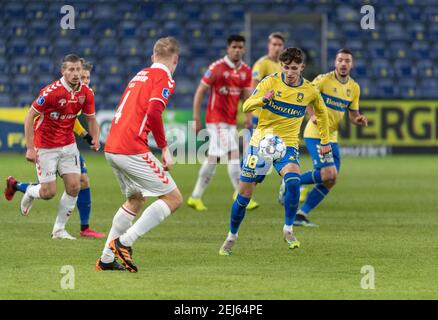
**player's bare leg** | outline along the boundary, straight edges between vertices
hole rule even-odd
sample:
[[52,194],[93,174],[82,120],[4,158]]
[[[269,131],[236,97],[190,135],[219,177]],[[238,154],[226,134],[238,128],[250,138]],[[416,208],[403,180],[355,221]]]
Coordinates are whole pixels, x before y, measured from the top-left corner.
[[249,182],[239,181],[239,191],[235,201],[232,206],[231,212],[230,225],[230,230],[226,239],[221,247],[219,251],[219,255],[225,256],[229,256],[232,252],[232,248],[237,240],[239,227],[244,218],[247,207],[253,194],[256,187],[256,182]]
[[158,225],[172,213],[178,209],[182,203],[183,199],[180,192],[177,188],[161,197],[146,208],[138,220],[122,235],[120,237],[110,241],[109,246],[114,253],[121,261],[127,270],[131,272],[135,272],[139,271],[132,259],[132,245],[137,239]]
[[290,163],[283,167],[280,172],[285,184],[285,199],[284,203],[285,215],[285,223],[283,229],[283,235],[284,239],[287,243],[289,248],[292,249],[298,248],[300,245],[293,232],[293,226],[295,219],[299,203],[300,189],[300,169],[298,165],[294,163]]
[[65,230],[65,226],[73,211],[76,205],[77,199],[78,194],[80,190],[80,174],[72,173],[67,173],[62,176],[64,183],[65,190],[60,200],[57,218],[56,218],[53,229],[52,236],[53,239],[66,239],[73,240],[77,239],[72,236]]

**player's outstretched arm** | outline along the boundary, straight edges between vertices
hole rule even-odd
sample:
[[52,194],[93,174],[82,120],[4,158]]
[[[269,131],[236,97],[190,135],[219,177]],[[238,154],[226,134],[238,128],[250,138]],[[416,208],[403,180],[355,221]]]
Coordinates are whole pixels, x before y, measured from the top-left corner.
[[34,128],[33,126],[35,118],[40,114],[32,107],[31,107],[26,115],[24,123],[25,137],[27,150],[26,153],[26,158],[28,161],[35,162],[36,160],[36,152],[34,146]]
[[201,125],[200,112],[202,105],[203,100],[205,95],[209,89],[209,87],[201,82],[200,83],[195,93],[193,101],[193,119],[195,122],[195,128],[193,128],[195,132],[199,132],[201,129]]
[[97,122],[95,115],[90,115],[92,116],[85,116],[85,118],[87,122],[89,130],[89,134],[91,135],[92,139],[92,143],[91,148],[97,152],[100,148],[100,143],[99,138],[100,132],[100,128]]

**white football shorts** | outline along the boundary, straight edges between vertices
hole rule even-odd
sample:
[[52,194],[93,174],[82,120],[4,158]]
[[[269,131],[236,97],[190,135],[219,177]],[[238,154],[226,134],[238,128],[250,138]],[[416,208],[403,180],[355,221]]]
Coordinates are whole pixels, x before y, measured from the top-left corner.
[[221,157],[225,156],[230,152],[238,149],[238,136],[236,126],[220,122],[222,123],[207,123],[206,126],[209,136],[209,144],[208,155],[212,156]]
[[158,197],[169,193],[177,188],[176,184],[169,173],[163,169],[162,165],[158,159],[150,152],[137,155],[125,155],[121,154],[105,153],[105,157],[112,168],[115,175],[119,183],[122,192],[128,199],[132,194],[141,193],[145,197]]
[[72,173],[80,175],[81,174],[80,163],[80,155],[76,143],[74,143],[69,145],[61,147],[47,149],[45,148],[36,148],[37,155],[36,160],[36,167],[39,183],[45,183],[55,181],[57,172],[61,176],[65,174],[70,174]]

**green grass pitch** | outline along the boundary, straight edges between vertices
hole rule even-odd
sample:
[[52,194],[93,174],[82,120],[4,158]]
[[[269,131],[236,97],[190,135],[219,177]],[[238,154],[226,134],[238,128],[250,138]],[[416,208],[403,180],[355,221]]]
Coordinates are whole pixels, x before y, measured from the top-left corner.
[[[279,177],[273,172],[256,191],[255,198],[262,206],[248,213],[242,225],[233,256],[223,257],[218,255],[218,250],[227,234],[232,191],[225,166],[220,166],[204,197],[209,212],[198,213],[184,205],[172,216],[134,244],[134,258],[139,268],[138,274],[95,272],[94,263],[101,252],[104,240],[89,239],[67,240],[50,240],[50,234],[62,188],[60,183],[56,199],[49,201],[36,201],[29,217],[22,217],[19,212],[20,193],[10,202],[0,198],[1,261],[0,266],[0,299],[286,299],[433,299],[438,297],[438,263],[437,158],[432,156],[395,156],[383,158],[344,158],[338,184],[329,196],[311,216],[311,220],[321,225],[318,229],[295,228],[296,235],[301,242],[301,248],[290,252],[282,240],[283,211],[277,200]],[[92,207],[91,226],[108,233],[115,212],[124,200],[111,170],[101,154],[85,154],[92,186]],[[35,178],[35,168],[21,155],[0,154],[0,175],[3,184],[7,175],[15,175],[18,179],[31,180]],[[195,182],[199,165],[178,165],[173,168],[172,174],[186,200]],[[366,264],[375,268],[375,289],[361,289],[361,269]],[[61,289],[61,268],[65,265],[73,266],[75,273],[75,289]],[[79,237],[79,218],[76,211],[66,228],[74,235]],[[302,156],[302,170],[310,168],[309,157]]]

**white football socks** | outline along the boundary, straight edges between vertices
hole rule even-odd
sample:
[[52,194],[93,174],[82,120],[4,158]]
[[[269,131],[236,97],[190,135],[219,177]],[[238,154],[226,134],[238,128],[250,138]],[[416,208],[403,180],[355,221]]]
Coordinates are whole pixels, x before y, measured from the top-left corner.
[[130,228],[135,217],[135,213],[130,211],[123,206],[119,208],[113,219],[112,226],[107,239],[104,249],[102,253],[101,260],[104,263],[110,263],[114,261],[115,255],[109,247],[109,242],[114,239],[119,237],[127,231]]
[[240,166],[240,160],[238,159],[231,159],[228,164],[227,167],[228,174],[234,189],[235,191],[236,189],[237,192],[239,183],[241,167]]
[[212,164],[208,163],[208,159],[206,159],[202,165],[199,174],[195,187],[192,193],[192,197],[198,199],[202,198],[202,196],[204,192],[215,173],[217,164],[216,163]]
[[64,192],[60,200],[58,212],[58,216],[57,217],[53,228],[53,232],[54,232],[61,229],[65,229],[65,226],[68,220],[76,205],[77,200],[78,196],[74,197],[69,195],[64,191]]
[[41,184],[36,184],[38,185],[29,185],[26,190],[26,194],[31,197],[35,199],[39,199],[41,198],[40,194]]
[[162,222],[166,218],[172,213],[169,207],[166,202],[160,199],[154,202],[148,207],[144,211],[141,216],[120,238],[120,242],[125,246],[130,246],[140,237]]

